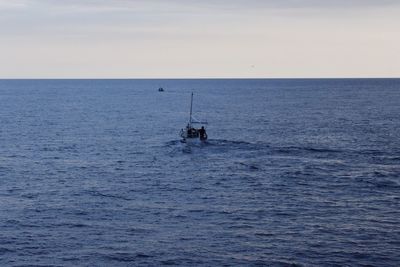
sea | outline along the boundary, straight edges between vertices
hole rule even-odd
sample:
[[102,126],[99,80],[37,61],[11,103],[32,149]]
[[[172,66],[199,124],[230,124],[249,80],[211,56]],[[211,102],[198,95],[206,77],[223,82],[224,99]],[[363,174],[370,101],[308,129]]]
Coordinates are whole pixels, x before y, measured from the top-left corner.
[[[300,266],[400,266],[400,79],[168,79],[86,80],[0,80],[0,266]],[[208,140],[203,143],[182,143],[178,132],[188,124],[192,91],[194,117],[206,121]]]

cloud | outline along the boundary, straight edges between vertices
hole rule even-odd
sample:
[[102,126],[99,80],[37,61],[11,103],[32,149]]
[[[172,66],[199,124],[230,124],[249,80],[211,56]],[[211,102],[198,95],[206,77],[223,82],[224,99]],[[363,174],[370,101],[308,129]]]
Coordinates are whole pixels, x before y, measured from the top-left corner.
[[[228,0],[27,0],[0,0],[0,57],[3,62],[11,62],[0,66],[0,76],[49,76],[58,77],[62,75],[76,76],[131,77],[133,69],[140,76],[164,76],[173,77],[202,75],[207,76],[241,76],[243,66],[257,65],[257,76],[317,76],[342,75],[372,70],[389,75],[397,71],[399,39],[398,33],[400,1],[380,0]],[[26,73],[18,72],[22,65]],[[42,66],[39,74],[37,66]]]
[[15,0],[11,1],[5,0],[0,0],[0,10],[6,10],[15,9],[26,8],[28,5],[28,1],[22,0]]
[[197,7],[230,8],[235,7],[258,8],[262,7],[265,8],[317,8],[347,8],[351,7],[360,8],[400,5],[399,0],[336,0],[332,1],[310,0],[221,0],[217,1],[213,0],[205,0],[201,1],[195,0],[171,0],[167,1],[163,0],[115,0],[111,1],[107,0],[88,0],[84,1],[70,0],[66,1],[54,0],[35,0],[38,2],[46,2],[53,5],[73,5],[85,7],[106,7],[111,9],[116,8],[133,8],[146,5],[151,7],[162,6],[179,7],[183,9],[193,7]]
[[337,8],[341,9],[352,8],[370,8],[394,6],[400,6],[400,1],[394,0],[336,0],[332,1],[310,0],[221,0],[217,1],[213,0],[205,0],[201,1],[195,0],[120,0],[83,0],[85,1],[74,0],[0,0],[0,9],[28,7],[31,8],[51,8],[80,11],[83,12],[118,12],[125,11],[158,11],[162,10],[166,11],[180,11],[184,12],[197,10],[218,9],[216,10],[249,9],[289,9],[314,8],[318,9]]

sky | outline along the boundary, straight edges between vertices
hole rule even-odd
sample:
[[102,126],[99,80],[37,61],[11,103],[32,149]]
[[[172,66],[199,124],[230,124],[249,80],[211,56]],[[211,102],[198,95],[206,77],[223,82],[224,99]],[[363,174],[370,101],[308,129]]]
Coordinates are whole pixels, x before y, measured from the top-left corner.
[[395,0],[190,0],[0,0],[0,78],[273,78],[400,77],[400,1]]

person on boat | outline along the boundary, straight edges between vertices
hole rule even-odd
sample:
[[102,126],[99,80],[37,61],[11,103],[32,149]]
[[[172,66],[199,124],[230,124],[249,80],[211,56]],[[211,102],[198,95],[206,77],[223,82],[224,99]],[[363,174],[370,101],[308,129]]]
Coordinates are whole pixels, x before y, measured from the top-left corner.
[[186,127],[187,133],[187,137],[192,138],[196,137],[197,134],[197,130],[195,129],[196,128],[190,127],[189,123]]
[[200,140],[206,140],[207,138],[206,130],[205,129],[203,125],[198,131],[200,135]]

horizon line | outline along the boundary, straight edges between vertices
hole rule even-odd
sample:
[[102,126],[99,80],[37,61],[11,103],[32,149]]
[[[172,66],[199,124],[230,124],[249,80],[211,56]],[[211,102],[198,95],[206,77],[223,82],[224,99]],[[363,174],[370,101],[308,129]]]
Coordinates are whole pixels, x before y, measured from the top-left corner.
[[0,78],[0,80],[229,80],[290,80],[312,80],[323,79],[327,80],[342,79],[400,79],[400,76],[396,77],[392,77],[388,76],[389,77],[185,77],[164,77],[166,78],[160,77],[108,77],[104,78],[96,77],[81,77],[83,78],[75,77],[68,77],[64,78],[60,77],[30,77],[8,78]]

